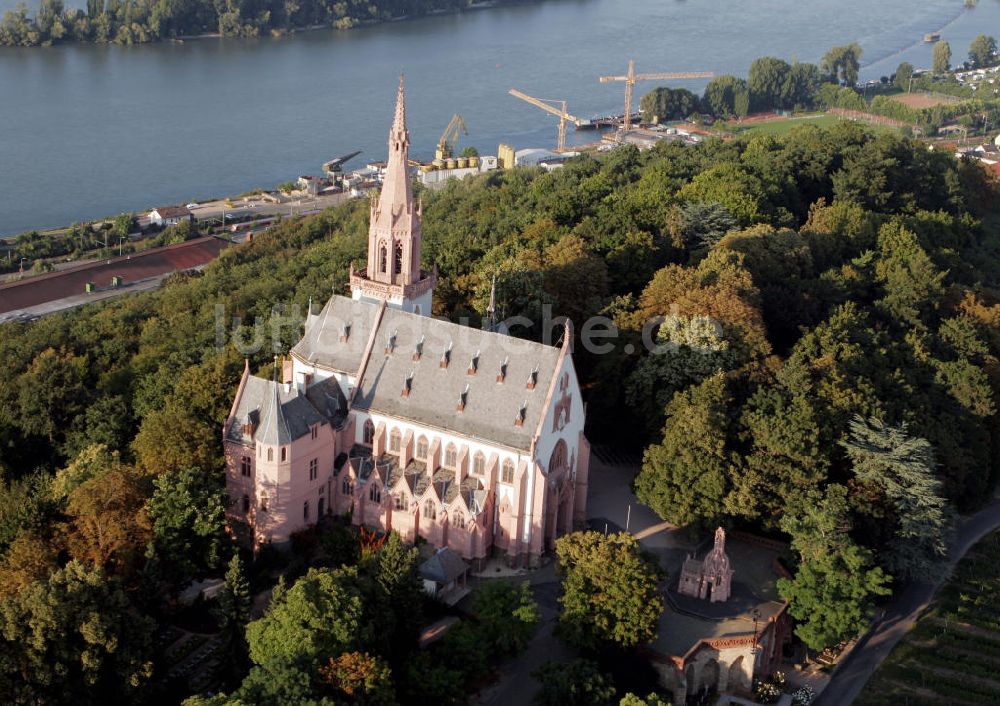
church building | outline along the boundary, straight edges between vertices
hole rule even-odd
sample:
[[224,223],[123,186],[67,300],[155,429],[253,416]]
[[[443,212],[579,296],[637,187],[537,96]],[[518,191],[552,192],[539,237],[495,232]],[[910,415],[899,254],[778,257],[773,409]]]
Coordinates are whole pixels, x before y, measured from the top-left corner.
[[412,542],[420,535],[437,548],[448,547],[475,565],[492,556],[504,556],[517,565],[536,565],[557,537],[584,523],[590,448],[584,434],[584,408],[566,331],[556,347],[515,338],[493,330],[474,329],[431,317],[436,270],[421,269],[421,204],[414,199],[408,167],[409,141],[402,79],[389,138],[388,164],[381,194],[371,207],[367,267],[350,275],[351,298],[334,294],[317,314],[309,310],[302,339],[293,347],[277,381],[243,373],[224,431],[230,526],[255,544],[285,545],[293,534],[328,514],[348,514],[355,525],[397,532]]

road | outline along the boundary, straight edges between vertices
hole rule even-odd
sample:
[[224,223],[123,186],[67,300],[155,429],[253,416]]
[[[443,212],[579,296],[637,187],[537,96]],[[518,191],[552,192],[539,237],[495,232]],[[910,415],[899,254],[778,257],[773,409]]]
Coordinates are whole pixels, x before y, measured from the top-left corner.
[[218,220],[223,217],[223,213],[241,217],[251,216],[266,217],[278,215],[291,216],[306,212],[325,209],[343,203],[351,198],[349,193],[336,193],[327,195],[297,199],[281,204],[272,203],[255,196],[237,199],[230,199],[232,206],[227,205],[227,199],[221,199],[203,203],[191,210],[197,220]]
[[976,514],[963,520],[959,526],[949,556],[948,564],[937,575],[934,581],[926,583],[922,582],[913,584],[886,610],[884,615],[870,632],[860,640],[856,646],[840,665],[827,686],[814,702],[812,706],[850,706],[858,696],[877,668],[888,655],[901,638],[906,635],[929,604],[937,590],[949,576],[954,566],[977,541],[990,532],[1000,527],[1000,501],[995,501]]

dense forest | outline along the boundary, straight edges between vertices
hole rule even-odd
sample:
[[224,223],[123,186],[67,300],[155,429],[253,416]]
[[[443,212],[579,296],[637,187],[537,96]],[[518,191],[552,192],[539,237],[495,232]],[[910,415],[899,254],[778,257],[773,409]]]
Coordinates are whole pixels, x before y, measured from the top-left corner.
[[0,45],[19,46],[38,46],[70,41],[127,44],[150,42],[186,36],[217,33],[223,36],[253,37],[308,27],[325,26],[348,29],[357,25],[441,12],[459,10],[476,4],[470,0],[124,0],[88,0],[86,10],[65,7],[63,0],[42,0],[33,17],[23,2],[5,14],[0,25]]
[[[710,140],[692,148],[665,142],[645,153],[623,146],[599,157],[580,156],[554,172],[522,168],[485,174],[424,195],[424,258],[440,269],[434,313],[479,322],[495,275],[501,315],[543,320],[546,309],[575,321],[577,339],[588,317],[605,316],[620,332],[610,352],[599,355],[578,343],[574,354],[588,401],[588,434],[594,443],[616,443],[646,450],[636,485],[638,496],[669,521],[701,527],[722,523],[792,540],[793,578],[780,584],[805,643],[816,648],[839,643],[862,629],[874,600],[935,566],[956,511],[971,510],[989,496],[1000,468],[996,397],[1000,386],[1000,238],[996,186],[982,169],[904,136],[844,122],[827,130],[800,125],[787,136]],[[222,528],[221,431],[244,362],[231,339],[264,341],[249,362],[259,372],[298,338],[305,306],[344,289],[350,263],[364,258],[368,209],[357,201],[316,216],[285,223],[224,254],[200,274],[174,275],[160,290],[0,329],[0,657],[0,692],[21,703],[153,698],[147,684],[165,684],[150,634],[165,619],[161,602],[192,577],[230,573],[219,624],[236,644],[250,644],[226,687],[247,703],[278,703],[336,692],[343,674],[368,674],[404,704],[463,692],[471,673],[460,669],[470,644],[500,637],[458,633],[415,673],[383,635],[413,632],[404,615],[385,608],[410,601],[412,563],[403,547],[344,552],[344,541],[322,537],[328,564],[278,592],[271,611],[244,631],[246,579]],[[349,604],[325,631],[309,633],[301,613]],[[495,598],[507,611],[532,612],[517,595]],[[255,591],[265,584],[262,557],[247,570]],[[541,338],[541,325],[517,332]],[[489,631],[488,619],[469,629]]]

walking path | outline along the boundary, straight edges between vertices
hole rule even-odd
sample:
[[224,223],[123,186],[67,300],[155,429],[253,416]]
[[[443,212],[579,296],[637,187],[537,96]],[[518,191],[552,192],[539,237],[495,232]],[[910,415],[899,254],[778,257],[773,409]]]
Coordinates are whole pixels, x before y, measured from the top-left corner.
[[983,537],[1000,526],[1000,501],[995,501],[976,514],[963,520],[958,527],[947,564],[932,581],[912,584],[885,612],[883,616],[869,633],[860,639],[856,647],[842,661],[824,690],[814,702],[812,706],[851,706],[875,671],[903,636],[907,634],[930,603],[935,593],[950,575],[956,563]]

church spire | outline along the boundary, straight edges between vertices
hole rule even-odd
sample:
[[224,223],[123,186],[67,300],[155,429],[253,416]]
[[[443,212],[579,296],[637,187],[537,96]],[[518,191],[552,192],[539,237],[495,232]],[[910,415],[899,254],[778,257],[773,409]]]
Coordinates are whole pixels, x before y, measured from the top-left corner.
[[371,202],[367,269],[364,275],[356,274],[350,278],[354,298],[384,299],[409,311],[430,314],[431,302],[430,292],[437,277],[421,271],[421,206],[414,198],[409,167],[409,135],[406,122],[405,85],[401,74],[397,93],[394,116],[388,137],[388,155],[382,187],[378,197]]

